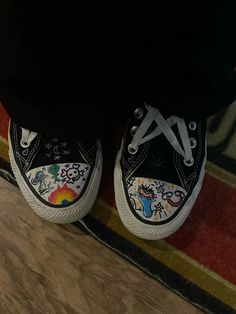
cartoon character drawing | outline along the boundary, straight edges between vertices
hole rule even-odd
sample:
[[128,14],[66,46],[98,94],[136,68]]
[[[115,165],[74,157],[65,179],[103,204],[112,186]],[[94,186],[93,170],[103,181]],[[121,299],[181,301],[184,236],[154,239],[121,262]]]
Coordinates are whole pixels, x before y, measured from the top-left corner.
[[153,190],[150,186],[146,186],[142,184],[142,185],[138,187],[138,192],[137,190],[138,196],[143,208],[143,213],[144,217],[149,218],[151,218],[153,215],[154,211],[152,208],[152,204],[156,198],[156,196]]
[[173,207],[179,207],[181,204],[185,196],[183,192],[178,190],[177,190],[173,192],[169,191],[162,194],[162,199],[168,202],[168,204],[172,206]]
[[47,186],[46,180],[48,176],[46,175],[45,175],[44,171],[38,171],[35,176],[36,177],[32,179],[31,182],[34,185],[38,185],[39,183],[39,187],[38,191],[40,195],[44,194],[48,192],[52,189],[54,188],[50,187],[50,182]]
[[166,191],[165,190],[164,184],[160,184],[156,181],[153,182],[155,183],[151,185],[154,186],[155,190],[156,188],[156,193],[162,194]]
[[59,165],[55,164],[53,165],[51,165],[48,169],[49,174],[53,175],[52,176],[53,181],[54,179],[54,183],[59,182],[61,181],[58,178],[60,167]]
[[85,171],[83,170],[79,170],[80,166],[79,164],[73,164],[73,166],[67,169],[62,169],[61,176],[67,179],[67,183],[72,183],[72,184],[78,180],[83,176]]
[[166,218],[167,216],[167,214],[164,208],[160,202],[158,204],[154,206],[155,217],[156,216],[158,212],[159,216],[160,220],[164,214]]

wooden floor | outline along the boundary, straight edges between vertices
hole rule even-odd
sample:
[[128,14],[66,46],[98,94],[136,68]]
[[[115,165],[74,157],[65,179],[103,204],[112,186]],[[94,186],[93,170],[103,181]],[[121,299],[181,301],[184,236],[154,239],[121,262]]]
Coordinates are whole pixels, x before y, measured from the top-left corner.
[[62,226],[51,224],[37,217],[28,206],[17,189],[4,180],[0,179],[0,303],[0,314],[6,314],[10,313],[19,314],[29,313],[33,314],[90,313],[94,314],[107,313],[143,313],[160,313],[189,314],[201,312],[120,257],[72,225]]

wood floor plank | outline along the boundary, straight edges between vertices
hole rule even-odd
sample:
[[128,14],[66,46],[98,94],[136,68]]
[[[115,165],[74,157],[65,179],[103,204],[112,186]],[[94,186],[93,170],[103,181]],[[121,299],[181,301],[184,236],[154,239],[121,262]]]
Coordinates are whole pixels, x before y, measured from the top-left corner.
[[185,301],[101,244],[72,225],[61,226],[49,223],[37,217],[26,203],[18,189],[0,178],[0,309],[0,313],[7,314],[36,314],[40,313],[47,314],[70,314],[81,313],[85,314],[120,313],[156,313],[195,314],[202,312]]

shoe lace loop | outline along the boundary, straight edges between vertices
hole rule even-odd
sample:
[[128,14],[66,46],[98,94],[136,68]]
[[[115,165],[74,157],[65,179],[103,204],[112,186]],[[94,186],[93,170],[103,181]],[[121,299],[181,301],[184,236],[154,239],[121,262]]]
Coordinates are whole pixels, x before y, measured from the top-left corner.
[[[167,119],[163,117],[159,110],[147,104],[145,104],[147,111],[148,111],[141,124],[136,131],[131,142],[129,146],[129,150],[136,152],[139,146],[164,133],[164,135],[174,149],[183,157],[186,162],[185,164],[190,166],[193,164],[193,160],[192,149],[187,129],[184,119],[178,118],[180,117],[173,116]],[[177,124],[178,129],[181,142],[181,145],[171,127],[176,124]],[[147,131],[153,122],[156,122],[157,126],[151,133],[145,136]]]
[[34,139],[35,139],[38,134],[39,133],[33,132],[24,128],[21,128],[22,132],[21,140],[20,143],[23,148],[28,148]]

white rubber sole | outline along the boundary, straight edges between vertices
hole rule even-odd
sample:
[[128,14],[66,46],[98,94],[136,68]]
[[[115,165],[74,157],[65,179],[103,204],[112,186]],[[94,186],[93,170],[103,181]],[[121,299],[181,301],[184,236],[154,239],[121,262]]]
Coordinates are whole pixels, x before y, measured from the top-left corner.
[[96,200],[100,184],[102,173],[103,161],[102,156],[101,145],[98,140],[98,151],[94,168],[93,172],[90,178],[90,181],[88,185],[84,194],[80,200],[74,204],[65,208],[53,208],[42,203],[34,194],[28,186],[24,180],[18,167],[15,161],[10,137],[8,134],[9,148],[9,156],[12,169],[19,187],[24,197],[28,203],[37,215],[44,219],[54,223],[61,224],[65,224],[74,222],[82,218],[87,214],[88,214]]
[[191,195],[180,212],[173,220],[165,224],[161,225],[150,225],[143,222],[134,216],[129,207],[124,189],[122,177],[122,173],[120,165],[121,154],[123,149],[123,140],[121,146],[121,147],[117,155],[114,172],[114,181],[115,199],[118,212],[122,222],[127,229],[134,235],[144,239],[151,240],[156,240],[165,238],[169,236],[179,229],[185,221],[189,215],[193,206],[195,203],[201,189],[205,173],[205,169],[206,157],[205,157],[199,177],[199,181],[196,185]]

